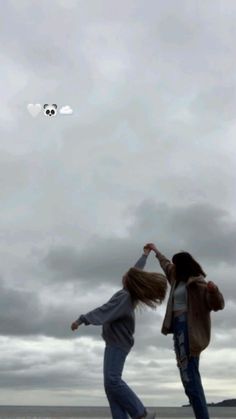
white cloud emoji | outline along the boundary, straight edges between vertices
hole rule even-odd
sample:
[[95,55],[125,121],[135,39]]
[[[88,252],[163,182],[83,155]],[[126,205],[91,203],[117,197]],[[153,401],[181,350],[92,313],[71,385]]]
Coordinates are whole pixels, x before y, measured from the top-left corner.
[[59,111],[60,114],[69,115],[73,113],[73,112],[72,108],[68,105],[61,107],[61,109]]

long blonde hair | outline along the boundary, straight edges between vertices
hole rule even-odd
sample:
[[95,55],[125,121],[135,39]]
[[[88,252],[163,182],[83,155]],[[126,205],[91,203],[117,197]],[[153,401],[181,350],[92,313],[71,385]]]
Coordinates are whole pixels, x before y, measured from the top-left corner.
[[160,305],[165,298],[167,289],[167,280],[165,276],[160,273],[148,272],[142,270],[138,268],[133,267],[128,270],[126,275],[125,288],[128,290],[135,305],[135,307],[138,305],[146,305],[154,309],[159,305]]

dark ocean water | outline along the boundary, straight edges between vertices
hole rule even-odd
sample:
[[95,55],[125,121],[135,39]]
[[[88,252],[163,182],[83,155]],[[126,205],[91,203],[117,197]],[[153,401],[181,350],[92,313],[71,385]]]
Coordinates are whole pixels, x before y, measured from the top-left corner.
[[[24,418],[25,419],[37,419],[41,418],[48,419],[55,418],[74,419],[78,418],[83,419],[91,418],[89,419],[111,419],[110,409],[106,407],[58,407],[36,406],[0,406],[0,419],[5,419],[9,418],[14,419]],[[177,418],[181,419],[185,418],[187,419],[194,418],[194,416],[191,409],[187,407],[186,408],[174,407],[161,407],[153,408],[150,409],[155,409],[157,413],[157,419],[162,419],[166,418],[173,419]],[[227,408],[221,407],[209,407],[210,419],[221,419],[232,418],[236,419],[236,407]]]

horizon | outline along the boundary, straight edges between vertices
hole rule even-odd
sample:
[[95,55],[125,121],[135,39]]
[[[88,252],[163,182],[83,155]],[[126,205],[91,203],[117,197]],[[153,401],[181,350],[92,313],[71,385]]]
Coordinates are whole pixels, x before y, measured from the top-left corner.
[[[0,407],[8,406],[12,406],[16,407],[20,406],[25,407],[33,407],[37,406],[46,407],[84,407],[84,408],[88,407],[92,407],[97,408],[97,407],[106,408],[108,407],[109,409],[109,405],[95,405],[97,406],[89,405],[4,405],[0,404]],[[173,407],[173,408],[178,407],[186,407],[184,406],[167,406],[169,405],[163,406],[154,405],[152,406],[150,405],[146,407],[164,407],[168,408]],[[223,399],[220,401],[214,403],[218,403],[226,401],[230,401],[235,400],[236,403],[236,396],[235,398],[229,399]],[[209,402],[207,403],[210,404],[214,402]]]

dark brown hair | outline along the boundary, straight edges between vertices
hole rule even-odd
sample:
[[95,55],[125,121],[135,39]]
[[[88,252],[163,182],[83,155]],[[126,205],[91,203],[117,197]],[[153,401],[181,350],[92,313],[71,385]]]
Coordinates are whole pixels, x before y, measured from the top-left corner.
[[128,290],[135,305],[140,305],[144,304],[154,309],[158,305],[165,299],[167,287],[167,279],[163,274],[159,273],[147,272],[137,268],[132,267],[128,270],[125,282],[125,288]]
[[183,251],[173,255],[172,260],[175,266],[176,276],[177,282],[178,280],[187,281],[190,276],[197,276],[202,275],[206,278],[206,274],[203,270],[201,266],[193,257],[190,253]]

